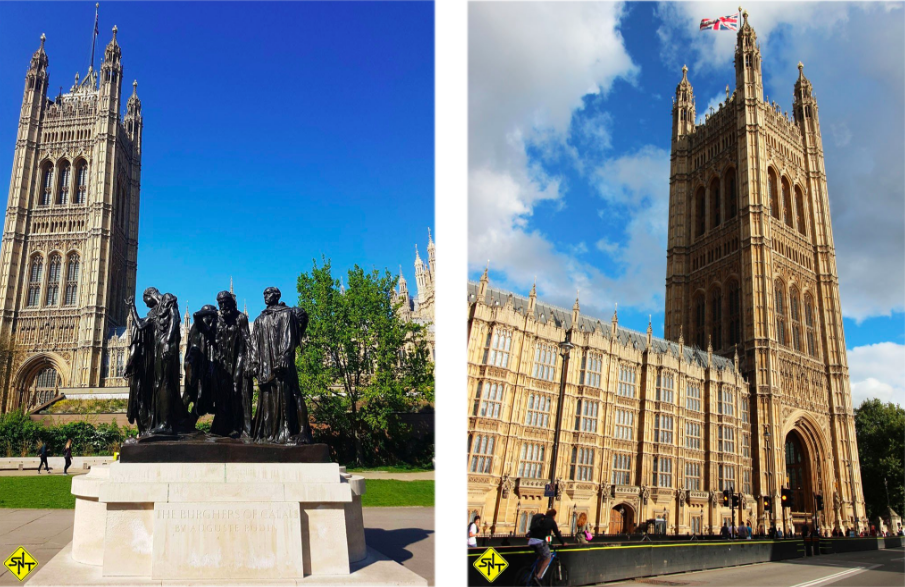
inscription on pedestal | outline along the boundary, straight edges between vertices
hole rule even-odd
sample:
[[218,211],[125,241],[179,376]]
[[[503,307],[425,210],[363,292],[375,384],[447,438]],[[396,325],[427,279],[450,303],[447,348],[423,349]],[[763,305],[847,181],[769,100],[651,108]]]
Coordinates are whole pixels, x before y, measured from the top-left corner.
[[240,579],[303,578],[300,513],[298,503],[274,502],[255,502],[236,505],[220,502],[173,504],[157,503],[154,512],[154,539],[152,579]]

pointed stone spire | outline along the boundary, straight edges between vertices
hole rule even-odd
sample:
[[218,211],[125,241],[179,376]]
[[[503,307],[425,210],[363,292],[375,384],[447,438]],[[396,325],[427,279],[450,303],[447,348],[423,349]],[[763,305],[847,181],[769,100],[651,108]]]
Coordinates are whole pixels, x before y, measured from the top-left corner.
[[481,300],[484,301],[486,292],[489,282],[489,267],[490,261],[488,258],[487,264],[481,277],[480,282],[480,288],[479,292],[481,297]]
[[247,301],[248,300],[244,300],[243,303],[243,313],[245,314],[246,318],[248,318]]
[[230,281],[229,292],[234,295],[233,281],[233,277],[231,275],[230,277]]
[[685,342],[684,339],[683,327],[684,326],[680,325],[680,331],[678,340],[679,350],[679,357],[680,361],[684,359],[684,346]]
[[650,349],[652,345],[652,315],[649,315],[649,321],[646,333],[647,333],[647,348]]
[[189,306],[188,302],[186,302],[184,318],[183,321],[187,330],[190,326],[190,319]]
[[708,367],[712,367],[712,357],[713,353],[712,340],[712,336],[708,334],[708,344],[707,348],[708,358]]
[[576,299],[572,309],[572,327],[575,328],[578,322],[580,314],[580,303],[579,305],[580,290],[577,290],[576,295]]
[[739,368],[739,359],[738,350],[738,346],[736,343],[734,353],[734,367],[736,372],[738,372]]
[[137,87],[138,83],[137,80],[133,80],[133,93],[131,97],[135,98],[139,97],[137,95]]
[[616,303],[614,308],[614,312],[611,323],[612,336],[615,337],[618,331],[618,303]]
[[340,280],[340,294],[343,295],[344,295],[346,290],[345,291],[344,283],[344,279],[341,275]]

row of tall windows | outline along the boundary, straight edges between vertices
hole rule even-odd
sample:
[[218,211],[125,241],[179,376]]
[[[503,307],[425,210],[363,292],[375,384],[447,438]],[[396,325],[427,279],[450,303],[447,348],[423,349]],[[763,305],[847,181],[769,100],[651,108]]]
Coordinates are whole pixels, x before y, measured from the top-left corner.
[[702,474],[701,476],[702,466],[700,462],[686,462],[685,467],[685,484],[688,489],[693,490],[701,490],[702,482]]
[[473,435],[470,444],[470,458],[469,471],[475,473],[490,474],[492,467],[492,462],[494,447],[494,437],[486,435]]
[[[803,303],[804,315],[804,324],[801,323],[802,305],[797,289],[792,287],[788,299],[788,315],[789,323],[787,329],[787,317],[785,287],[781,280],[777,280],[774,285],[774,304],[776,339],[779,344],[789,347],[798,352],[806,352],[811,356],[817,356],[815,325],[813,300],[809,294],[805,294]],[[802,329],[806,333],[802,338]],[[803,347],[806,342],[807,348]]]
[[585,432],[596,433],[597,429],[599,406],[599,402],[580,399],[577,403],[575,430]]
[[635,398],[636,378],[636,372],[632,367],[624,365],[620,365],[619,370],[619,380],[617,392],[620,396],[631,398]]
[[655,487],[672,487],[672,459],[667,457],[663,457],[656,455],[653,457],[652,478],[652,485]]
[[673,373],[658,373],[657,377],[656,394],[656,400],[662,402],[673,403],[674,401],[675,377]]
[[546,428],[549,424],[549,414],[552,401],[548,395],[530,393],[528,399],[525,424],[530,426]]
[[534,478],[542,478],[544,475],[543,469],[545,453],[545,446],[541,444],[531,443],[524,443],[521,448],[518,475],[519,477]]
[[700,384],[696,383],[686,382],[686,409],[692,411],[701,412],[701,389]]
[[[695,238],[699,237],[705,234],[708,229],[716,228],[724,222],[736,217],[739,209],[736,179],[736,173],[734,169],[728,169],[721,182],[720,178],[713,178],[709,186],[709,199],[703,185],[696,190],[694,203],[695,211]],[[709,222],[707,216],[707,204],[709,200]],[[723,191],[725,196],[725,212],[723,208]]]
[[43,174],[42,189],[39,195],[38,204],[42,206],[49,206],[52,201],[59,205],[74,204],[82,204],[86,203],[88,175],[88,167],[86,162],[81,161],[77,164],[76,179],[74,186],[72,181],[71,165],[67,162],[62,162],[58,172],[59,180],[55,182],[55,171],[53,166],[48,165],[44,170]]
[[586,385],[591,387],[600,388],[601,382],[602,360],[602,355],[598,353],[590,352],[582,359],[581,385]]
[[479,382],[476,393],[473,410],[473,415],[490,418],[499,418],[501,410],[504,394],[504,384],[493,382]]
[[[41,302],[41,290],[45,288],[44,307],[58,306],[60,302],[61,281],[63,273],[63,257],[58,253],[52,253],[49,257],[47,263],[47,279],[44,281],[44,258],[40,253],[32,256],[28,274],[29,278],[26,305],[30,307],[38,307]],[[72,306],[77,304],[80,265],[80,256],[76,253],[70,253],[67,260],[64,302],[63,306]]]
[[[709,310],[703,293],[699,293],[693,300],[694,342],[701,349],[705,348],[708,343],[708,333],[710,337],[709,342],[715,350],[731,347],[740,343],[742,336],[741,307],[741,294],[738,282],[732,279],[726,287],[729,296],[724,297],[721,287],[716,287],[711,291],[709,301]],[[728,339],[724,339],[724,311],[728,317]]]
[[632,455],[621,453],[615,453],[613,459],[613,484],[618,485],[631,485],[631,473]]
[[623,440],[633,440],[634,412],[622,409],[616,409],[615,416],[615,438]]
[[570,472],[571,479],[578,481],[592,481],[593,466],[594,458],[594,450],[590,448],[580,447],[573,447]]
[[734,429],[728,426],[719,425],[718,430],[718,439],[719,451],[729,453],[734,453],[735,451]]
[[555,366],[557,353],[555,347],[551,345],[540,343],[536,345],[533,375],[534,378],[549,381],[555,381]]
[[[793,220],[792,189],[786,177],[779,182],[774,170],[768,169],[768,193],[772,216],[777,219],[784,221],[787,226],[792,227],[797,224],[797,230],[805,236],[807,232],[804,209],[804,198],[800,187],[796,185],[794,189],[795,199],[795,216]],[[782,202],[780,202],[780,187],[781,191]]]
[[701,448],[702,427],[700,423],[692,421],[686,421],[686,448],[700,450]]
[[669,444],[673,442],[673,432],[674,420],[673,416],[662,414],[656,414],[654,417],[654,442]]
[[718,393],[718,413],[727,416],[734,416],[734,393],[729,389],[725,387],[721,387]]
[[485,352],[484,363],[493,366],[503,368],[508,368],[509,357],[512,340],[512,332],[498,329],[488,334]]

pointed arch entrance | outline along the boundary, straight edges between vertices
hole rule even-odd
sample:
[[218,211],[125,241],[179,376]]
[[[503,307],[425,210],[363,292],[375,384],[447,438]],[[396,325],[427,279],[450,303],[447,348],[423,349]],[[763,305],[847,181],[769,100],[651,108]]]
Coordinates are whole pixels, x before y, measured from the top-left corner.
[[634,510],[629,504],[621,503],[612,508],[610,515],[610,520],[608,534],[629,534],[633,532],[635,527]]
[[784,455],[784,486],[792,491],[792,505],[788,513],[789,517],[788,522],[793,525],[796,535],[815,523],[822,526],[821,519],[815,518],[816,510],[815,496],[823,493],[824,475],[830,472],[820,470],[823,451],[823,442],[819,432],[808,418],[800,418],[792,428],[785,434],[783,451]]

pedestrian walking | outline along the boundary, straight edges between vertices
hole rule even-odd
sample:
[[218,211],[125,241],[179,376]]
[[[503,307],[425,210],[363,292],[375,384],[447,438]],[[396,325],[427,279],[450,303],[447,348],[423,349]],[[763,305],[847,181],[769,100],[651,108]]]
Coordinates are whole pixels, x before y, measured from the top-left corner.
[[747,539],[750,540],[752,539],[752,526],[750,521],[748,521],[747,526]]
[[47,445],[45,440],[42,444],[38,451],[38,455],[40,459],[38,470],[38,474],[42,473],[41,472],[41,468],[44,467],[49,475],[51,470],[47,459],[49,452]]
[[66,442],[64,449],[63,454],[65,461],[64,470],[64,474],[68,474],[68,469],[72,463],[72,452],[71,450],[72,440],[70,437]]
[[779,539],[783,539],[784,535],[784,534],[781,527],[777,527],[779,528],[776,528],[776,538]]
[[590,525],[588,522],[588,518],[586,513],[582,512],[578,517],[575,533],[576,540],[580,544],[586,544],[593,539],[593,535],[590,530]]
[[731,534],[727,524],[725,521],[720,531],[720,537],[723,539],[729,539],[731,538]]
[[478,534],[478,529],[481,517],[476,515],[474,519],[468,526],[468,547],[477,547],[477,543],[476,538]]

